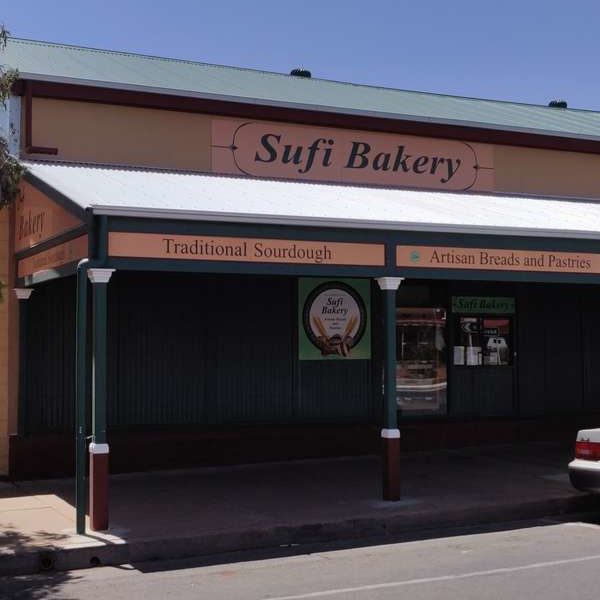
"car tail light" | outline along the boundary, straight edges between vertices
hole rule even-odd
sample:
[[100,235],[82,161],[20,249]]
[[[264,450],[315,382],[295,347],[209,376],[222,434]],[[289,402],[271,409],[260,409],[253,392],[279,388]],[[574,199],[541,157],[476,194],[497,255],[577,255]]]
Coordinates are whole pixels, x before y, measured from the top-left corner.
[[600,460],[600,442],[593,442],[586,440],[576,441],[575,448],[575,458],[587,460]]

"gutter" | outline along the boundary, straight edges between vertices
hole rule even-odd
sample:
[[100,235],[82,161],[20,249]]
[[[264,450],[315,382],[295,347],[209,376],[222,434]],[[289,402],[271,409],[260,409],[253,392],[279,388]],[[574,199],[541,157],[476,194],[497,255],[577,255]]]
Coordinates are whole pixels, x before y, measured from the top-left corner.
[[173,220],[202,221],[307,227],[381,230],[481,235],[564,238],[600,240],[600,231],[535,228],[516,228],[479,225],[446,224],[352,219],[340,220],[323,217],[301,217],[280,215],[258,214],[251,215],[236,213],[178,210],[168,210],[152,208],[133,208],[96,205],[91,207],[92,214],[116,217]]

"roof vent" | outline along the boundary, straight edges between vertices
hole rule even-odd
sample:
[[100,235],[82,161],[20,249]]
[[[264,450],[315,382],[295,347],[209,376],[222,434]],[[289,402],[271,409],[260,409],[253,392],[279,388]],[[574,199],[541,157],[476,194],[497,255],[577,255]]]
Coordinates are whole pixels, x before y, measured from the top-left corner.
[[290,75],[298,77],[311,78],[311,73],[309,70],[302,68],[295,68],[291,70]]
[[549,107],[558,108],[566,108],[568,107],[567,102],[568,101],[555,99],[556,100],[551,100],[548,105]]

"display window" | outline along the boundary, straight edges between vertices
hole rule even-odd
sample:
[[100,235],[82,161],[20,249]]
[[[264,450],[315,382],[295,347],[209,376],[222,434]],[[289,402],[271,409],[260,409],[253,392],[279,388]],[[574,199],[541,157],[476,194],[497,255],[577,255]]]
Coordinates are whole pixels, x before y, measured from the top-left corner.
[[397,308],[397,346],[396,391],[398,407],[406,414],[445,414],[447,405],[446,315],[446,308]]
[[453,350],[453,365],[472,367],[479,366],[510,366],[512,362],[512,317],[505,317],[462,315],[455,317],[455,342]]

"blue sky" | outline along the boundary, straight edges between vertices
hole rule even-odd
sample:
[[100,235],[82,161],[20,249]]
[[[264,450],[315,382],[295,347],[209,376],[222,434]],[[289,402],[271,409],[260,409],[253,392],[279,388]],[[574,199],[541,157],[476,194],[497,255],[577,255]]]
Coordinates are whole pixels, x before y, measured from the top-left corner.
[[554,98],[567,98],[570,107],[600,110],[600,80],[597,61],[600,56],[600,3],[595,0],[505,0],[501,2],[454,0],[339,1],[329,0],[294,2],[265,0],[216,2],[173,0],[167,2],[119,1],[29,0],[25,2],[3,2],[0,19],[14,36],[284,72],[301,65],[310,69],[316,77],[406,89],[543,104]]

